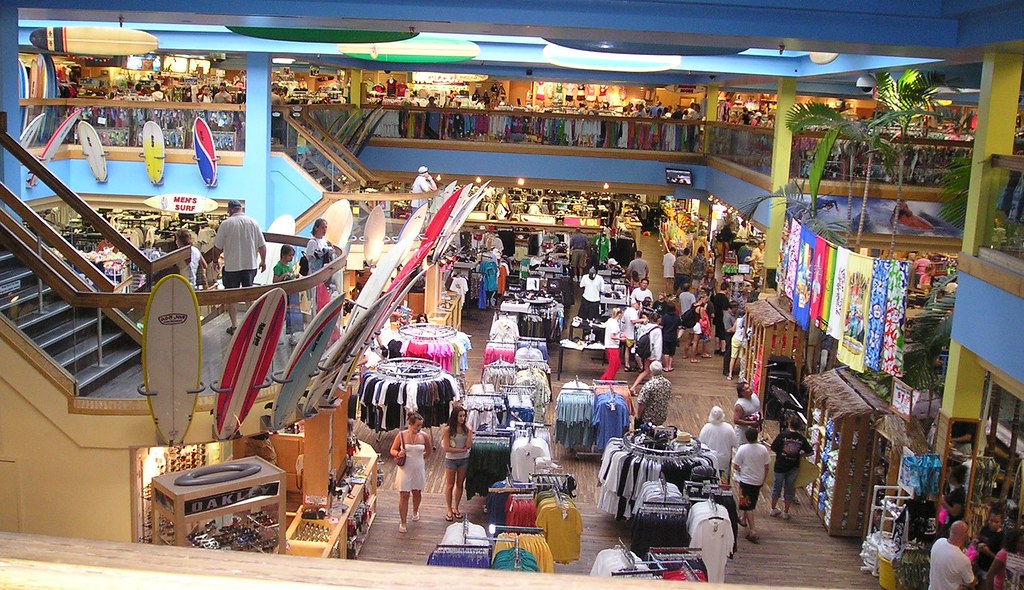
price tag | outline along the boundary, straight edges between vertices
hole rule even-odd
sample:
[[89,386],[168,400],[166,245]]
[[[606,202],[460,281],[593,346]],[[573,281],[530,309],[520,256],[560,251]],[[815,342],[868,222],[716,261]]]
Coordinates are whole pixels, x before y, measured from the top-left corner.
[[107,118],[104,116],[99,116],[96,121],[97,125],[101,126],[105,126],[107,122]]

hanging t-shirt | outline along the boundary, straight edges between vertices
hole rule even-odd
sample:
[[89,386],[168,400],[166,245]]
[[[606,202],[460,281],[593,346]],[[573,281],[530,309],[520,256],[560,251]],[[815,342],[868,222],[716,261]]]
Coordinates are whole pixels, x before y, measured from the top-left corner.
[[511,454],[512,476],[514,480],[523,482],[528,481],[530,476],[536,469],[536,458],[551,458],[551,452],[548,443],[539,437],[521,437],[514,441],[511,448]]

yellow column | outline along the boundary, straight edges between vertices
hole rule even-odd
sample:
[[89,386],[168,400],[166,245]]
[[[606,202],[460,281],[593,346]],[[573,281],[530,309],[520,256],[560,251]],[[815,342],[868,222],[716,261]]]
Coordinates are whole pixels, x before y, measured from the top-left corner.
[[[792,142],[792,133],[784,123],[786,114],[794,106],[796,93],[796,78],[779,78],[778,83],[777,108],[775,118],[770,183],[773,191],[778,191],[790,181],[790,166]],[[770,202],[770,223],[766,235],[764,261],[770,275],[774,275],[778,265],[780,241],[785,221],[785,198],[772,198]]]
[[[1012,154],[1015,121],[1024,60],[1023,56],[988,52],[984,57],[977,123],[972,158],[972,171],[969,188],[967,211],[962,249],[966,254],[977,255],[979,248],[984,245],[995,214],[994,200],[1001,174],[989,165],[992,154]],[[949,361],[945,380],[942,411],[952,417],[977,418],[981,416],[985,372],[975,355],[954,340],[950,345]]]
[[961,249],[968,254],[977,255],[979,247],[983,246],[994,219],[995,207],[995,195],[1000,180],[1005,178],[1001,172],[992,168],[989,162],[993,154],[1013,154],[1015,124],[1022,73],[1022,56],[990,52],[984,56],[978,111],[978,119],[972,157],[972,171],[969,188],[966,221]]
[[[717,108],[719,84],[709,84],[706,91],[705,108],[704,117],[705,115],[705,123],[717,122]],[[709,128],[705,124],[703,138],[703,153],[708,153],[711,134]]]
[[346,73],[348,80],[350,92],[350,104],[359,107],[362,100],[364,87],[362,77],[363,71],[358,69],[347,69]]

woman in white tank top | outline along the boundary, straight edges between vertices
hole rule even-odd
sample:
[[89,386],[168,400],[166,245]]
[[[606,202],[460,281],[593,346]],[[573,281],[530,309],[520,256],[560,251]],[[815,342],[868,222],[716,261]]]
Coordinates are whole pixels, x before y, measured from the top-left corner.
[[452,411],[448,423],[443,429],[441,439],[443,448],[445,452],[445,477],[444,494],[447,508],[446,521],[451,522],[456,519],[461,519],[462,515],[459,511],[459,504],[462,497],[472,443],[473,435],[472,429],[467,426],[467,413],[465,409],[456,407]]

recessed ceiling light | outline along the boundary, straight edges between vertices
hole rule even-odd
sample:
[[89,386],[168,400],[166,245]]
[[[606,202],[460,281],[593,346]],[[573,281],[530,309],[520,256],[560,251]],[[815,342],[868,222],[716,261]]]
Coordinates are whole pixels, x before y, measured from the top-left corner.
[[272,63],[282,65],[292,65],[296,61],[294,58],[280,57],[272,58]]
[[482,182],[482,178],[478,176],[475,181],[478,184]]
[[523,186],[525,184],[525,180],[524,178],[520,178],[516,181],[519,186]]
[[607,190],[608,188],[609,190],[609,183],[605,182],[603,185],[603,189]]
[[549,43],[543,50],[544,57],[547,62],[560,67],[589,70],[627,72],[655,72],[668,70],[679,66],[682,60],[681,56],[645,55],[598,52],[585,51],[568,48]]
[[810,52],[809,55],[810,60],[815,64],[820,65],[825,65],[834,61],[838,58],[839,54],[830,52]]

